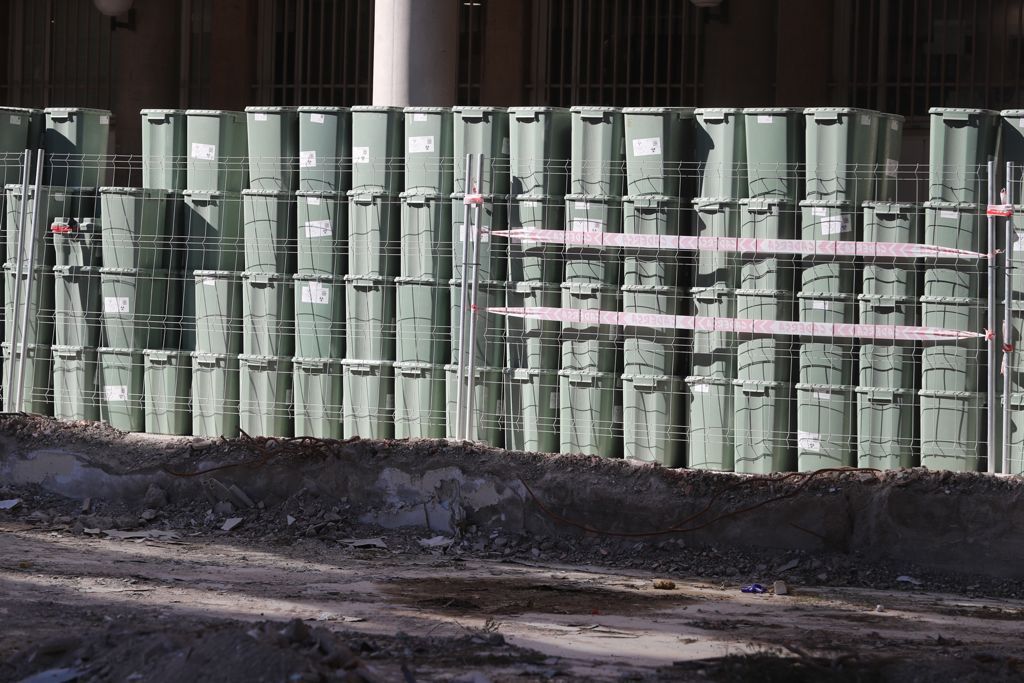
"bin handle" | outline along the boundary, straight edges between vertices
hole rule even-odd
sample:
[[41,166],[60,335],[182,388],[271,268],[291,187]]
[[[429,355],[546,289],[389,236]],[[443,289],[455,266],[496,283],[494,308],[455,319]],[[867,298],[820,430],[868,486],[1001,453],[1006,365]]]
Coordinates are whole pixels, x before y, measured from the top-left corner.
[[363,193],[363,194],[354,195],[353,199],[356,204],[365,205],[369,205],[373,203],[374,196],[371,194]]
[[530,379],[531,375],[528,369],[524,368],[517,368],[513,370],[513,379],[518,380],[525,380]]
[[947,112],[943,112],[942,117],[944,122],[954,122],[961,123],[970,121],[972,114],[969,112],[964,112],[951,111]]
[[514,113],[514,118],[519,121],[532,121],[537,119],[537,113],[532,111],[518,111]]
[[840,119],[840,114],[837,112],[814,112],[813,116],[815,122],[826,123],[838,123]]
[[460,113],[462,119],[475,120],[481,120],[485,118],[485,114],[483,110],[464,109]]
[[216,367],[218,358],[214,357],[206,357],[200,356],[195,358],[196,364],[203,366]]
[[741,390],[744,395],[752,396],[755,395],[760,395],[769,396],[769,388],[766,386],[762,386],[755,384],[741,384]]
[[62,358],[66,358],[73,359],[78,357],[79,353],[78,351],[53,348],[53,355]]
[[600,285],[593,283],[578,282],[580,283],[570,283],[569,292],[573,294],[596,294],[600,289]]
[[411,195],[406,197],[406,203],[408,204],[420,206],[420,205],[424,205],[427,203],[426,196],[421,194]]
[[166,123],[170,118],[168,114],[164,113],[151,113],[147,115],[147,121],[155,123]]
[[571,375],[569,378],[569,384],[587,385],[594,386],[598,378],[584,375]]
[[367,364],[349,364],[349,370],[355,373],[368,374],[372,372],[371,366]]
[[70,120],[73,118],[73,113],[68,110],[50,110],[50,117],[51,119],[63,121]]
[[726,292],[715,292],[715,288],[709,288],[708,291],[700,292],[693,294],[694,299],[702,301],[717,302],[726,296]]
[[251,367],[262,369],[270,369],[271,365],[273,364],[273,360],[269,359],[264,360],[264,359],[253,358],[249,359],[246,359],[246,363]]
[[891,390],[873,390],[867,393],[867,398],[869,402],[876,403],[897,403],[895,392]]
[[152,361],[159,362],[167,362],[169,358],[168,353],[163,351],[152,351],[149,353],[149,357]]
[[592,120],[603,121],[606,116],[606,112],[598,110],[584,110],[579,113],[580,120]]
[[638,376],[633,379],[633,384],[634,388],[643,389],[656,389],[659,382],[658,378]]
[[270,273],[256,272],[250,272],[249,277],[250,281],[255,283],[262,284],[269,284],[273,278],[272,278]]

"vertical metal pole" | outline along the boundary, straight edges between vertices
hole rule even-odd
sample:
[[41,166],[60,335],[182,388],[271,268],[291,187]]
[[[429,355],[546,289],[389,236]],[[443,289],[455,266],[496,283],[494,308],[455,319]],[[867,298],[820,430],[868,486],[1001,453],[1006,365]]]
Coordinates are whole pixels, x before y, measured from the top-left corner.
[[[987,470],[990,474],[996,472],[996,453],[998,452],[996,440],[997,428],[997,387],[996,383],[998,375],[996,346],[997,342],[995,331],[997,327],[996,307],[998,303],[997,288],[997,261],[996,224],[994,215],[987,216],[988,235],[987,304],[988,308],[987,315],[988,344],[987,349],[987,439]],[[995,169],[995,161],[990,159],[988,163],[988,205],[996,204]]]
[[23,315],[20,345],[21,349],[21,360],[18,367],[19,372],[16,387],[16,394],[19,411],[23,409],[25,371],[28,354],[27,350],[29,319],[31,312],[32,297],[38,244],[38,227],[40,223],[40,206],[44,160],[45,153],[40,149],[36,161],[35,185],[33,201],[33,214],[30,227],[28,249],[28,273],[26,278],[26,298]]
[[[1011,372],[1014,365],[1015,350],[1014,345],[1012,320],[1013,312],[1013,252],[1016,236],[1012,213],[1005,221],[1004,289],[1003,316],[1004,321],[1003,338],[1003,366],[1002,447],[1002,465],[1001,470],[1004,474],[1010,472],[1011,446],[1010,437],[1011,421],[1010,417],[1012,384]],[[1014,200],[1014,166],[1012,162],[1006,162],[1006,194],[1005,203],[1012,207]]]
[[[471,345],[475,345],[476,330],[478,313],[477,312],[478,289],[480,260],[479,255],[479,248],[481,237],[481,218],[482,204],[478,201],[473,208],[473,235],[471,292],[469,327],[469,340]],[[472,433],[473,423],[475,415],[475,354],[471,352],[468,363],[466,419],[466,439]],[[481,183],[484,154],[477,155],[476,174],[477,183]]]
[[[470,206],[464,201],[464,211],[461,236],[462,264],[460,295],[460,312],[458,324],[459,354],[457,362],[456,418],[455,439],[465,439],[465,433],[463,428],[464,416],[463,403],[465,399],[464,387],[465,381],[465,372],[464,359],[467,352],[466,334],[467,330],[466,321],[468,297],[467,285],[468,277]],[[467,154],[465,158],[464,195],[469,194],[471,187],[471,155]]]
[[17,411],[15,384],[17,376],[17,354],[14,341],[19,338],[18,312],[20,308],[22,256],[24,250],[25,228],[27,216],[29,177],[31,170],[31,150],[25,150],[24,155],[21,182],[21,209],[17,224],[18,232],[18,244],[15,259],[15,288],[13,305],[14,318],[12,324],[10,365],[7,369],[8,373],[7,389],[4,396],[7,412],[13,412]]

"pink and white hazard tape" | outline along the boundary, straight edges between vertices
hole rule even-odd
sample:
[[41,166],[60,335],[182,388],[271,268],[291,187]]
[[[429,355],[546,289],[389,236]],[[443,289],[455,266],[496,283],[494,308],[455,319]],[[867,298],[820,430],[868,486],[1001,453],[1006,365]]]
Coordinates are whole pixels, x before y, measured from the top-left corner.
[[490,313],[514,317],[586,325],[606,325],[727,332],[765,336],[778,335],[835,338],[848,338],[902,341],[949,341],[985,338],[984,333],[979,333],[931,327],[861,324],[847,324],[760,320],[698,316],[625,313],[615,311],[571,309],[548,307],[493,307],[485,309]]
[[502,236],[518,241],[583,247],[652,249],[670,251],[699,251],[837,256],[884,258],[926,258],[979,259],[988,258],[984,253],[924,244],[814,240],[739,238],[634,234],[537,229],[511,229],[490,232],[492,236]]

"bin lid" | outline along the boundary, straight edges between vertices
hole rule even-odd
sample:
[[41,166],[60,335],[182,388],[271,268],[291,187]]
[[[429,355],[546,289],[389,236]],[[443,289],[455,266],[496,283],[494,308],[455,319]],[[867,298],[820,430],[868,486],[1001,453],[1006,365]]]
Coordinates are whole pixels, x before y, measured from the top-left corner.
[[645,204],[648,206],[655,206],[663,204],[674,205],[679,205],[683,203],[680,199],[666,195],[655,194],[645,195],[626,195],[621,198],[624,203]]
[[557,378],[559,371],[550,369],[524,368],[506,368],[504,371],[505,374],[510,376],[513,381],[518,380],[526,380],[534,377],[547,376],[553,378]]
[[933,107],[928,110],[930,115],[947,117],[945,116],[954,115],[950,118],[956,118],[956,115],[968,115],[989,116],[993,117],[997,116],[1001,113],[993,110],[978,108]]
[[801,291],[797,293],[798,299],[840,301],[849,302],[855,300],[855,295],[847,293],[817,292],[807,292]]
[[403,108],[403,112],[408,114],[411,113],[444,114],[450,113],[451,109],[445,107],[424,106],[420,107],[411,106]]
[[367,286],[380,286],[389,281],[394,279],[383,276],[365,275],[356,275],[348,274],[343,276],[343,280],[347,283],[358,284],[363,284]]
[[178,361],[179,358],[188,358],[191,352],[176,350],[146,349],[142,352],[147,358],[154,357],[163,357],[169,360],[173,359]]
[[778,197],[755,197],[753,198],[745,198],[739,200],[740,205],[745,207],[749,210],[768,209],[772,207],[781,207],[787,209],[794,209],[795,203],[790,199]]
[[939,398],[949,398],[965,400],[981,400],[982,393],[972,392],[937,390],[923,389],[918,391],[918,395],[922,397]]
[[622,111],[621,107],[607,106],[592,106],[578,105],[570,108],[570,112],[575,113],[585,113],[589,112],[608,113],[621,113]]
[[625,373],[620,377],[623,381],[630,382],[641,382],[645,381],[652,384],[655,384],[667,382],[675,384],[682,384],[683,380],[675,375],[653,374],[631,373]]
[[769,297],[774,298],[786,296],[792,294],[791,290],[748,289],[736,289],[734,293],[738,296],[753,297]]
[[245,189],[241,191],[241,196],[258,196],[280,198],[288,198],[291,194],[291,192],[286,190],[262,189]]
[[732,107],[703,107],[694,109],[695,114],[698,118],[717,117],[729,115],[733,115],[742,113],[742,108]]
[[416,276],[402,276],[400,277],[395,277],[394,280],[396,284],[410,285],[414,284],[419,285],[435,286],[440,287],[445,285],[444,281],[435,278]]
[[686,384],[691,386],[696,385],[707,385],[728,386],[732,384],[732,379],[710,376],[688,376],[683,379]]
[[252,354],[239,354],[238,359],[240,363],[270,365],[287,365],[291,363],[291,356],[279,356]]
[[[483,289],[506,289],[509,284],[508,282],[496,280],[480,280],[478,283],[478,288]],[[447,281],[450,286],[457,286],[461,287],[462,282],[461,278],[452,278]]]
[[894,202],[878,200],[869,200],[862,202],[862,208],[872,210],[876,213],[883,214],[908,213],[908,214],[919,213],[919,208],[918,204]]
[[372,200],[379,197],[396,197],[399,195],[382,190],[351,189],[346,192],[347,196],[356,200]]
[[196,280],[203,279],[240,279],[241,272],[239,272],[224,270],[194,270],[193,275]]
[[775,116],[798,115],[803,114],[805,108],[799,107],[748,107],[741,110],[746,115],[770,115]]
[[82,346],[59,345],[55,345],[50,348],[54,354],[75,355],[83,355],[90,351],[95,352],[95,349]]
[[601,381],[613,380],[616,378],[614,373],[608,372],[600,372],[585,370],[558,370],[558,376],[578,380]]
[[225,360],[229,358],[228,354],[200,351],[193,351],[189,353],[192,359],[196,360],[215,361],[224,359]]
[[234,118],[244,118],[245,116],[244,112],[226,110],[204,109],[186,109],[186,116],[209,116],[213,117],[226,116]]
[[559,291],[561,285],[540,281],[519,281],[514,283],[513,288],[516,293],[531,293],[535,291],[548,291],[552,292]]
[[346,358],[341,361],[343,366],[351,367],[352,366],[363,366],[386,369],[393,367],[395,361],[381,360],[350,359]]
[[670,114],[679,116],[681,118],[694,118],[695,108],[691,107],[626,107],[622,109],[624,114],[629,115],[653,115]]
[[30,116],[34,114],[42,113],[42,110],[38,109],[16,107],[0,106],[0,111],[28,115]]
[[843,212],[852,212],[855,208],[852,202],[844,200],[822,199],[805,199],[798,202],[799,207],[815,207],[836,208]]
[[434,364],[426,362],[414,361],[399,361],[392,364],[397,372],[404,369],[409,370],[443,370],[445,366],[438,364]]
[[53,267],[53,274],[62,276],[64,275],[79,274],[90,275],[99,273],[100,268],[96,266],[64,265],[58,265]]
[[43,110],[47,115],[51,115],[69,113],[76,113],[93,114],[101,116],[111,116],[112,112],[105,109],[74,107],[49,107]]
[[737,290],[731,288],[719,286],[711,286],[709,287],[692,287],[689,291],[692,296],[696,297],[704,295],[708,295],[708,297],[720,298],[733,295]]
[[624,285],[620,288],[622,292],[652,293],[659,294],[676,294],[680,296],[686,296],[685,291],[673,286],[666,285],[638,284],[636,285]]
[[693,204],[698,211],[707,210],[717,210],[724,205],[726,207],[738,207],[740,204],[740,200],[736,198],[726,197],[694,197]]
[[894,304],[909,304],[917,302],[914,296],[910,296],[879,294],[862,294],[857,295],[858,300],[863,301],[867,301],[878,302],[882,301],[886,302],[890,302]]
[[557,112],[569,113],[570,109],[562,107],[540,106],[519,106],[515,107],[510,107],[506,110],[511,114],[520,113],[529,113],[533,114],[538,113],[559,113]]
[[182,109],[140,109],[140,115],[145,118],[152,116],[159,116],[163,117],[172,116],[185,116],[188,110]]
[[142,351],[137,349],[118,347],[97,347],[97,352],[102,355],[121,355],[142,356]]
[[215,190],[193,190],[187,189],[182,191],[182,195],[187,198],[190,197],[216,199],[228,197],[237,199],[240,198],[241,194],[237,192],[230,192]]
[[[480,194],[484,202],[507,202],[510,196],[506,194]],[[456,193],[454,192],[449,195],[450,200],[463,200],[467,193]]]
[[111,194],[141,196],[149,196],[159,198],[165,198],[172,195],[173,191],[169,190],[153,188],[121,187],[122,186],[105,186],[98,189],[99,194]]
[[565,195],[553,195],[543,194],[527,193],[525,194],[518,194],[511,197],[514,200],[518,202],[541,202],[547,204],[557,205],[561,206],[564,203]]
[[443,200],[451,198],[451,195],[433,192],[411,191],[404,191],[398,194],[400,199],[404,201],[413,200],[423,203],[430,201],[434,201]]
[[963,213],[980,213],[980,205],[976,203],[960,202],[951,202],[934,200],[925,202],[921,205],[926,209],[936,209],[957,211]]
[[292,106],[260,106],[249,106],[245,107],[245,113],[284,113],[297,112],[299,108]]
[[880,115],[878,111],[860,108],[842,107],[812,107],[803,109],[805,116],[812,118],[819,114],[834,115],[855,115],[855,114],[876,116]]
[[564,195],[565,201],[571,201],[593,203],[618,204],[621,200],[620,196],[604,194],[593,194],[572,193]]
[[789,386],[788,382],[777,381],[773,380],[752,380],[736,379],[738,380],[732,380],[732,386],[749,386],[768,389]]
[[884,387],[858,386],[855,389],[855,393],[872,395],[885,394],[890,394],[895,397],[899,397],[907,395],[913,395],[914,390],[902,388]]
[[349,107],[329,106],[297,106],[297,111],[301,113],[311,112],[316,113],[344,113],[350,111]]
[[294,193],[296,197],[312,197],[324,199],[328,199],[336,201],[340,201],[345,199],[348,194],[344,191],[328,191],[306,190],[298,190]]
[[856,387],[852,385],[838,385],[807,383],[798,383],[793,386],[799,391],[813,391],[833,393],[853,393]]
[[288,275],[282,273],[268,272],[243,271],[240,276],[244,280],[251,280],[257,282],[264,282],[279,281],[288,279]]
[[293,357],[292,360],[293,365],[301,368],[318,367],[324,367],[324,366],[340,368],[342,364],[342,359],[332,358],[310,357]]
[[925,295],[918,298],[922,304],[927,303],[952,304],[961,305],[974,305],[980,307],[984,304],[984,300],[979,298],[963,297],[952,297]]
[[139,276],[140,270],[136,268],[112,267],[101,267],[99,270],[100,274],[111,275]]
[[564,282],[560,284],[561,291],[579,294],[593,294],[606,293],[613,294],[621,290],[618,286],[601,283],[583,282]]
[[354,113],[358,112],[367,113],[401,113],[403,108],[396,106],[361,105],[352,106],[350,110]]
[[341,282],[341,278],[333,275],[321,274],[292,274],[292,279],[296,281],[313,281],[324,282],[332,284],[339,283]]

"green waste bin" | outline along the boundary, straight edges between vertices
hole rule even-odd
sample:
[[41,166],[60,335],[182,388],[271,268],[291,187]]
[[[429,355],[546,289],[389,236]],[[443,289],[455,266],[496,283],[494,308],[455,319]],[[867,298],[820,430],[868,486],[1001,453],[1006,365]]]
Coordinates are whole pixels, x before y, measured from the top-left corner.
[[376,361],[394,360],[396,331],[396,295],[394,279],[359,277],[349,275],[344,278],[346,286],[346,357]]
[[57,218],[51,224],[49,229],[53,240],[56,266],[97,267],[101,264],[101,223],[98,218],[85,217],[80,219]]
[[855,264],[848,261],[833,261],[817,262],[805,259],[801,273],[801,293],[813,295],[832,295],[847,294],[852,295],[856,288],[859,273]]
[[765,474],[794,471],[796,460],[790,439],[792,434],[791,421],[792,385],[785,382],[765,380],[741,380],[733,380],[733,427],[735,448],[734,471],[746,474]]
[[299,164],[298,179],[300,191],[343,193],[351,189],[352,173],[352,120],[349,108],[327,106],[298,107],[298,128]]
[[[11,412],[17,411],[46,416],[51,415],[53,407],[51,356],[51,347],[47,345],[28,344],[26,353],[22,354],[20,342],[16,347],[18,350],[13,361],[11,351],[12,345],[5,341],[2,345],[3,361],[3,371],[2,384],[6,411]],[[10,407],[9,402],[13,392],[10,382],[11,363],[25,363],[24,380],[22,392],[23,401],[20,408]],[[13,371],[18,372],[17,366]]]
[[242,272],[243,352],[249,356],[289,357],[295,354],[295,322],[294,293],[295,285],[290,276],[273,273],[258,273]]
[[981,270],[977,265],[969,263],[964,266],[943,267],[931,266],[925,268],[924,277],[924,295],[930,297],[979,298],[981,291]]
[[432,193],[404,192],[400,195],[401,205],[401,255],[400,272],[403,277],[449,279],[452,275],[452,204],[448,195]]
[[330,192],[298,191],[296,195],[297,231],[297,271],[302,274],[321,275],[340,277],[348,273],[348,216],[347,197],[344,193]]
[[179,191],[186,189],[186,160],[189,152],[187,133],[187,111],[179,109],[141,109],[142,145],[142,187],[147,188]]
[[[775,197],[763,197],[742,200],[738,236],[747,239],[767,240],[778,239],[792,239],[795,235],[795,204],[788,200]],[[760,253],[740,254],[737,258],[740,263],[739,281],[742,289],[792,289],[793,275],[797,267],[795,258],[791,256],[766,256]]]
[[292,274],[296,271],[297,245],[296,205],[290,193],[282,191],[249,189],[242,192],[244,226],[243,231],[245,271],[252,272]]
[[561,370],[559,376],[560,452],[573,453],[610,458],[622,457],[623,418],[622,409],[622,380],[613,373]]
[[997,153],[999,126],[999,113],[992,110],[932,107],[929,111],[930,118],[929,155],[929,199],[950,202],[985,202],[988,196],[987,179],[987,162],[995,158]]
[[347,359],[342,361],[343,371],[343,437],[347,439],[354,437],[369,439],[388,439],[394,437],[394,370],[392,361],[382,361]]
[[902,296],[867,294],[862,294],[857,297],[859,305],[859,320],[860,324],[881,325],[914,326],[917,320],[916,298],[909,296]]
[[571,115],[568,109],[547,107],[516,107],[508,109],[509,123],[511,182],[510,190],[511,194],[549,195],[556,196],[566,194],[571,144]]
[[571,144],[569,193],[578,193],[617,196],[624,194],[625,146],[623,113],[621,109],[612,107],[577,107],[571,108]]
[[102,347],[97,350],[100,362],[103,391],[101,406],[102,419],[116,429],[127,432],[143,432],[145,428],[144,356],[142,350],[123,348]]
[[916,465],[915,438],[916,407],[912,390],[887,387],[858,386],[856,390],[857,398],[857,467],[887,470],[912,467]]
[[922,309],[921,314],[922,325],[926,327],[935,327],[947,330],[953,330],[983,333],[982,325],[983,315],[987,310],[986,301],[967,297],[950,297],[922,296],[920,300]]
[[[412,194],[448,195],[453,192],[453,119],[451,110],[441,107],[406,107],[404,111],[405,149],[405,191]],[[484,163],[491,162],[489,154]]]
[[[35,227],[38,235],[36,257],[36,265],[51,266],[55,264],[54,246],[45,237],[46,232],[52,232],[53,223],[60,225],[69,224],[76,218],[93,215],[95,211],[95,199],[96,191],[94,187],[42,187],[39,192],[40,222],[35,222],[35,209],[36,191],[33,186],[24,194],[20,185],[7,185],[6,190],[6,262],[19,260],[18,244],[20,232],[22,201],[24,195],[28,203],[25,214],[26,225]],[[29,240],[26,239],[19,258],[27,263],[29,259]]]
[[395,438],[444,438],[446,434],[446,376],[443,365],[419,362],[396,362],[394,366],[395,380]]
[[665,467],[685,467],[685,445],[686,437],[685,414],[687,398],[682,379],[676,376],[623,374],[622,379],[623,403],[623,450],[624,458],[656,463]]
[[585,315],[591,311],[621,311],[622,293],[617,288],[587,283],[565,283],[561,286],[562,294],[562,308],[582,311],[580,322],[563,322],[561,329],[562,361],[561,368],[568,371],[583,372],[615,373],[622,363],[621,345],[622,341],[622,327],[600,324],[595,314]]
[[864,201],[874,199],[875,184],[874,179],[878,148],[879,113],[871,110],[847,108],[809,108],[804,110],[805,132],[806,197],[813,200],[846,201],[858,206]]
[[901,157],[901,151],[904,125],[905,121],[904,117],[895,114],[881,113],[879,122],[878,145],[876,156],[876,174],[875,199],[882,201],[891,201],[896,198],[897,192],[898,169]]
[[53,368],[53,414],[57,419],[70,420],[86,420],[95,421],[100,419],[98,361],[96,349],[77,346],[53,346],[52,350]]
[[341,358],[345,356],[345,285],[342,279],[319,275],[294,275],[295,351],[299,357],[326,358]]
[[[619,248],[566,246],[564,250],[565,255],[564,276],[566,282],[582,282],[617,286],[622,282],[623,251]],[[621,200],[617,197],[592,195],[566,194],[565,228],[567,232],[590,233],[620,233],[622,229]]]
[[100,341],[102,301],[99,269],[95,267],[65,266],[55,266],[53,271],[54,275],[55,329],[55,343],[60,346],[81,347],[97,347]]
[[[508,316],[505,320],[507,327],[506,335],[508,346],[508,368],[517,368],[557,371],[559,365],[559,340],[560,324],[556,321],[533,319],[514,316]],[[533,308],[537,307],[554,308],[561,307],[561,288],[557,285],[540,282],[514,282],[507,291],[507,306],[511,308]]]
[[293,107],[269,107],[251,106],[245,108],[248,150],[249,189],[292,192],[297,189],[299,138],[297,109]]
[[194,271],[195,302],[195,346],[198,351],[208,354],[227,354],[236,355],[240,352],[242,344],[242,282],[240,274],[229,271]]
[[191,109],[186,111],[187,148],[186,187],[192,191],[237,193],[248,187],[248,151],[246,115],[241,112]]
[[[4,283],[5,305],[4,312],[5,342],[10,343],[16,340],[19,345],[24,337],[29,345],[50,346],[53,340],[55,316],[54,291],[54,277],[52,271],[43,267],[36,267],[32,281],[31,302],[28,295],[29,277],[28,269],[24,265],[20,276],[21,290],[18,311],[15,311],[15,299],[18,280],[17,263],[4,263]],[[14,336],[16,319],[17,319],[18,334],[15,340]],[[28,337],[22,336],[27,322]]]
[[294,429],[293,416],[293,370],[291,358],[245,354],[238,356],[239,370],[239,428],[250,436],[291,437]]
[[801,214],[801,238],[805,240],[830,241],[852,241],[857,239],[858,229],[858,223],[856,205],[849,202],[826,200],[804,200],[799,203]]
[[324,439],[338,439],[342,437],[343,413],[343,382],[342,363],[341,359],[296,357],[292,361],[294,375],[293,380],[294,402],[294,432],[296,437],[310,437]]
[[[695,228],[698,237],[738,237],[741,213],[739,201],[728,199],[700,197],[694,199],[694,205],[696,221]],[[693,282],[699,287],[735,287],[737,280],[737,258],[735,254],[701,249],[696,253],[696,269]]]
[[359,192],[397,194],[403,190],[404,115],[401,108],[380,106],[356,106],[351,109],[352,136],[351,140],[352,190]]
[[[1000,112],[1002,123],[1000,131],[1000,137],[1004,161],[1013,163],[1018,168],[1024,165],[1024,109],[1008,109]],[[1018,176],[1016,186],[1012,188],[1011,196],[1019,203],[1024,197],[1024,181]]]
[[911,345],[904,345],[875,343],[862,345],[859,350],[859,386],[895,389],[913,389],[917,387],[918,356],[920,352]]
[[737,347],[737,379],[741,382],[764,382],[788,384],[792,378],[794,348],[790,337],[764,337],[739,341]]
[[798,360],[799,364],[799,382],[804,384],[825,385],[852,385],[854,381],[855,359],[854,348],[851,344],[811,342],[805,342],[800,345]]
[[985,350],[979,341],[972,340],[953,344],[948,343],[924,347],[921,356],[921,386],[923,390],[953,392],[976,392],[979,387],[979,372],[985,361]]
[[191,434],[192,428],[191,401],[191,382],[192,378],[191,359],[188,352],[182,352],[158,350],[144,350],[144,378],[145,432],[155,434],[184,435]]
[[985,210],[981,205],[972,203],[960,203],[937,201],[930,201],[923,204],[925,216],[924,244],[973,251],[981,251],[985,242]]
[[984,413],[982,409],[983,395],[970,392],[921,390],[919,394],[920,402],[920,465],[925,468],[969,472],[982,470],[986,461],[984,453]]
[[862,275],[862,292],[864,296],[884,298],[913,298],[919,295],[919,284],[921,272],[920,266],[915,263],[876,262],[864,264]]
[[22,154],[27,149],[37,149],[40,145],[41,122],[43,115],[41,110],[11,107],[0,107],[0,178],[1,184],[16,183],[21,181],[23,159]]
[[44,110],[45,126],[43,137],[46,166],[44,170],[43,183],[49,186],[95,186],[104,185],[111,170],[105,160],[108,150],[109,134],[112,116],[110,111],[99,109],[73,108],[48,108]]
[[797,401],[797,466],[799,471],[808,472],[820,469],[853,466],[857,460],[854,448],[855,432],[856,395],[854,386],[805,383],[798,383],[796,387]]
[[505,371],[508,394],[508,406],[505,418],[505,448],[529,452],[558,453],[560,446],[559,418],[560,406],[559,394],[560,386],[558,371],[553,369],[516,368]]
[[204,270],[242,270],[244,262],[244,241],[241,194],[232,193],[187,190],[183,193],[185,200],[184,228],[183,232],[186,248],[185,262],[187,271]]
[[694,148],[694,133],[695,127],[694,112],[693,108],[630,107],[623,109],[625,137],[626,167],[626,193],[633,195],[665,195],[690,198],[694,195],[693,177],[683,170],[683,165],[691,161]]
[[348,193],[348,274],[356,276],[381,277],[394,277],[399,275],[400,268],[401,236],[400,220],[401,214],[398,195],[353,190]]
[[[625,234],[659,236],[663,235],[674,236],[689,232],[689,207],[683,207],[679,201],[666,196],[623,196],[623,225]],[[681,254],[673,250],[632,249],[626,248],[625,253],[623,282],[628,285],[683,286],[689,281],[684,275],[686,263],[692,258],[692,254]]]
[[918,205],[888,201],[867,201],[862,204],[863,216],[863,240],[867,242],[900,243],[917,243],[921,241],[921,210]]
[[100,275],[103,304],[102,314],[106,343],[116,348],[151,349],[177,348],[180,336],[177,329],[170,324],[181,313],[176,307],[181,301],[180,297],[172,294],[170,274],[166,271],[144,271],[122,268],[100,268]]
[[[463,107],[453,107],[454,145],[454,193],[474,192],[474,187],[467,188],[465,184],[466,166],[466,154],[483,155],[482,177],[474,178],[475,192],[486,194],[508,195],[510,186],[510,151],[508,111],[499,107]],[[476,168],[472,167],[472,172],[475,176]]]
[[645,317],[623,328],[623,354],[625,375],[636,376],[676,375],[683,358],[684,338],[681,332],[672,326],[656,319],[650,320],[647,316],[667,316],[672,318],[685,312],[687,297],[684,292],[673,287],[646,285],[627,285],[622,287],[624,313]]
[[[516,264],[521,264],[521,254],[518,249],[518,244],[505,238],[492,239],[489,232],[508,229],[507,213],[508,195],[484,195],[480,207],[479,228],[481,232],[476,259],[479,280],[504,280],[508,274],[508,265],[510,254]],[[453,277],[461,279],[463,262],[463,245],[465,240],[469,239],[469,252],[472,264],[473,235],[469,232],[464,224],[465,195],[452,193],[451,199]],[[474,221],[473,214],[477,207],[470,205],[470,221]],[[513,272],[512,279],[523,279]]]
[[[474,367],[474,373],[472,398],[468,390],[464,394],[464,401],[473,401],[472,424],[466,437],[470,441],[482,442],[496,448],[502,448],[504,444],[503,436],[504,428],[504,394],[503,387],[504,375],[502,369],[486,367]],[[446,375],[446,437],[456,438],[457,420],[458,364],[446,364],[444,368]],[[468,367],[464,369],[464,381],[468,383],[469,374]],[[465,402],[461,410],[468,409]]]
[[193,436],[236,438],[239,434],[239,366],[237,356],[218,353],[199,352],[191,352],[192,368],[192,432]]
[[[504,307],[508,299],[507,284],[503,282],[489,281],[479,281],[477,289],[476,316],[476,325],[475,336],[471,345],[476,366],[502,367],[505,365],[506,338],[506,316],[489,312],[491,307]],[[449,281],[451,310],[450,319],[451,343],[451,360],[455,363],[461,362],[468,363],[468,355],[463,359],[460,354],[462,349],[460,341],[460,318],[462,306],[461,280],[455,279]],[[467,316],[464,322],[466,326],[465,333],[468,337],[471,316]],[[467,306],[471,305],[471,286],[467,291]]]
[[[1024,475],[1024,393],[1012,393],[1009,398],[1010,424],[1011,432],[1003,437],[1010,442],[1010,452],[1009,469],[1003,474]],[[1003,397],[1004,405],[1006,404],[1006,397]]]
[[696,121],[695,138],[695,158],[698,165],[698,181],[697,196],[702,197],[741,198],[750,196],[748,187],[745,121],[741,109],[729,108],[700,108],[695,110]]
[[163,190],[119,187],[100,187],[100,209],[103,220],[102,237],[101,242],[104,267],[153,269],[170,267],[171,237],[169,230],[170,226],[167,215],[173,195]]
[[757,291],[785,291],[792,292],[794,288],[794,276],[798,267],[794,259],[786,257],[743,257],[740,263],[739,276],[739,289]]
[[841,324],[847,324],[855,322],[857,315],[857,306],[856,297],[851,294],[829,294],[800,292],[797,294],[799,305],[799,318],[801,322]]
[[396,359],[401,362],[415,362],[442,365],[451,358],[451,289],[447,280],[443,282],[427,278],[396,278],[397,322],[396,328],[397,340]]
[[736,317],[742,319],[788,321],[793,320],[794,294],[792,290],[736,289],[735,293],[736,299]]
[[[693,338],[692,371],[694,375],[725,378],[734,378],[736,366],[736,334],[732,332],[713,331],[709,321],[697,322]],[[697,287],[690,290],[694,308],[694,315],[700,318],[723,318],[727,319],[736,317],[736,305],[735,290],[722,287]]]
[[732,379],[718,377],[686,376],[685,381],[689,397],[687,418],[688,432],[688,467],[695,469],[733,471],[735,455],[733,429],[734,413]]
[[803,108],[776,107],[772,108],[743,108],[743,112],[748,180],[748,196],[753,197],[771,197],[795,202],[802,195],[804,151],[805,138]]
[[[563,230],[565,225],[565,205],[563,196],[535,194],[518,194],[511,199],[508,209],[508,227],[512,230]],[[521,263],[513,262],[511,267],[513,274],[519,273],[523,281],[536,281],[554,283],[561,283],[564,279],[564,268],[563,245],[525,240],[517,240],[513,243],[516,251],[512,258],[521,253]]]

